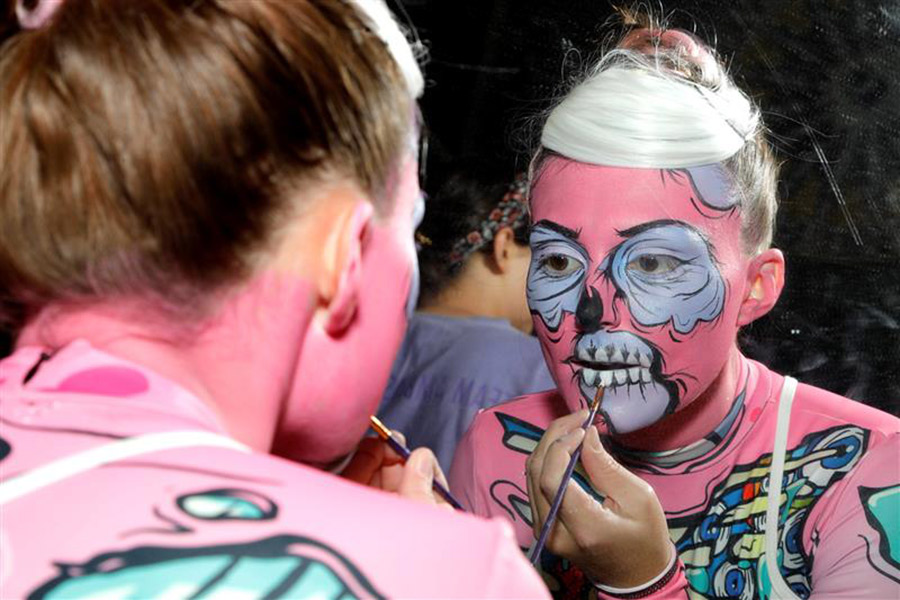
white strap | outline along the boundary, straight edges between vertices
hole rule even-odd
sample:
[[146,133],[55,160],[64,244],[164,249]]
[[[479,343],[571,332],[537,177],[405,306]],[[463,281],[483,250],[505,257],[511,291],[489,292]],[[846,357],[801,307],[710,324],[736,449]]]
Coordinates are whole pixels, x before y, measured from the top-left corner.
[[211,432],[196,430],[186,430],[147,434],[128,438],[89,449],[46,464],[19,475],[0,484],[0,506],[37,490],[81,473],[106,464],[127,459],[139,455],[177,448],[202,446],[228,448],[250,453],[250,448],[229,437]]
[[783,481],[791,408],[798,382],[795,378],[785,377],[779,401],[772,461],[769,479],[765,527],[765,549],[767,570],[772,590],[772,598],[778,600],[800,600],[783,579],[778,564],[778,538],[780,503]]

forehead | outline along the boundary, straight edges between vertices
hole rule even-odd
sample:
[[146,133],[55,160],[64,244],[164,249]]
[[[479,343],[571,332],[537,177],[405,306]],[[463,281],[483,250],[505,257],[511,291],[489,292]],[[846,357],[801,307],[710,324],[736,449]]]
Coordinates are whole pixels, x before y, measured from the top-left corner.
[[[613,243],[619,232],[657,221],[677,221],[689,224],[718,245],[740,242],[740,212],[732,209],[730,197],[731,189],[720,181],[718,186],[707,177],[714,171],[706,167],[693,171],[611,167],[592,165],[560,158],[552,158],[546,163],[532,191],[531,206],[534,221],[548,220],[583,233],[582,238]],[[704,197],[699,194],[696,185],[700,185],[705,191]]]

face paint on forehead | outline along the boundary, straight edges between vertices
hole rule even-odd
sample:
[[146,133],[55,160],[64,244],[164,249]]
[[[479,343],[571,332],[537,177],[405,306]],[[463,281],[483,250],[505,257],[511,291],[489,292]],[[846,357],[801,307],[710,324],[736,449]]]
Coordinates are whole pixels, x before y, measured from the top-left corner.
[[573,410],[587,405],[599,385],[608,388],[601,409],[612,431],[624,434],[647,426],[696,399],[720,372],[738,330],[730,316],[736,309],[730,290],[746,262],[740,249],[740,206],[726,171],[719,164],[675,170],[609,168],[560,160],[543,172],[533,193],[532,261],[527,282],[527,294],[536,329],[560,390]]

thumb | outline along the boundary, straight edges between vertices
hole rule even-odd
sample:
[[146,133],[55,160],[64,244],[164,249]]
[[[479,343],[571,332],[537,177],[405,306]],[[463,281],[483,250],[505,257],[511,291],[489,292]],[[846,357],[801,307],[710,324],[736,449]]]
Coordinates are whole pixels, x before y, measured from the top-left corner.
[[435,476],[440,473],[437,461],[433,453],[427,448],[418,448],[412,452],[406,463],[398,491],[401,496],[416,501],[431,504],[435,504],[439,502],[432,489]]
[[[629,471],[613,458],[605,449],[600,440],[597,428],[592,426],[587,431],[581,457],[582,464],[594,488],[609,500],[620,506],[627,506],[644,499],[648,494],[652,495],[653,491],[648,484]],[[606,508],[615,508],[609,506],[604,502]]]

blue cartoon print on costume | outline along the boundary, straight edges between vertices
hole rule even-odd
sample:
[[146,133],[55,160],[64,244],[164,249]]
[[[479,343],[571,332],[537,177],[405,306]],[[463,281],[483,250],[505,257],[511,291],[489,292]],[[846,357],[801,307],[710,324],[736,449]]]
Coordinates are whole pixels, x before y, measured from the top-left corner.
[[4,439],[0,437],[0,462],[4,459],[10,454],[12,449],[9,443]]
[[874,569],[886,577],[900,584],[900,484],[882,488],[859,487],[858,492],[868,523],[876,533],[877,538],[866,532],[861,535],[867,544],[867,559]]
[[[703,506],[692,515],[667,519],[670,534],[685,565],[690,598],[761,600],[770,599],[770,586],[764,549],[765,518],[771,454],[765,454],[752,463],[737,466],[712,490]],[[868,431],[854,426],[841,426],[807,435],[797,446],[787,451],[779,526],[779,569],[785,581],[800,598],[808,598],[811,591],[809,577],[811,562],[802,545],[802,532],[808,515],[818,499],[858,463],[868,444]],[[541,567],[546,582],[556,598],[588,598],[594,589],[576,567],[546,551],[542,556]],[[545,430],[520,419],[501,413],[495,413],[503,428],[502,444],[510,450],[527,455],[535,449]],[[491,496],[507,513],[515,513],[530,525],[530,513],[519,509],[528,499],[519,496],[510,481],[498,480],[491,485]],[[889,511],[900,504],[900,485],[865,496],[864,502],[884,526],[893,527]],[[882,548],[892,548],[896,558],[898,536],[882,535]],[[575,478],[584,489],[592,489],[584,476]],[[691,453],[689,460],[695,462],[704,458]]]
[[274,519],[278,512],[277,505],[266,497],[251,491],[239,489],[226,488],[210,490],[181,496],[175,501],[180,509],[194,518],[206,520],[265,520]]
[[[771,454],[765,454],[753,463],[736,466],[726,479],[715,487],[706,506],[696,514],[668,520],[670,534],[685,565],[688,582],[694,594],[704,598],[753,600],[770,598],[769,559],[764,552],[765,521]],[[778,568],[787,585],[801,598],[808,598],[811,592],[810,579],[811,560],[802,547],[802,534],[806,519],[815,503],[831,485],[842,479],[859,461],[867,447],[868,432],[856,426],[840,426],[805,436],[799,445],[787,451],[778,528]]]
[[[146,598],[331,598],[345,600],[383,597],[357,568],[336,550],[321,542],[307,537],[285,534],[248,542],[194,547],[140,546],[122,551],[111,551],[96,556],[82,564],[57,563],[58,575],[31,593],[29,599]],[[189,517],[206,521],[270,521],[278,514],[277,504],[262,494],[245,489],[221,488],[185,494],[176,498],[175,503]],[[193,529],[174,519],[165,518],[174,527],[171,531],[180,535],[190,533]]]
[[[643,326],[652,327],[671,322],[675,331],[686,335],[701,321],[711,321],[718,317],[724,305],[725,284],[711,251],[702,235],[693,228],[683,223],[659,221],[621,233],[629,237],[613,252],[608,270],[616,286],[624,295],[633,318]],[[600,269],[607,270],[605,262]]]
[[145,546],[122,552],[111,552],[100,555],[83,564],[59,564],[60,574],[30,594],[28,599],[147,598],[331,598],[345,600],[382,597],[355,566],[335,550],[318,541],[294,535],[280,535],[250,543],[192,548],[178,548]]

